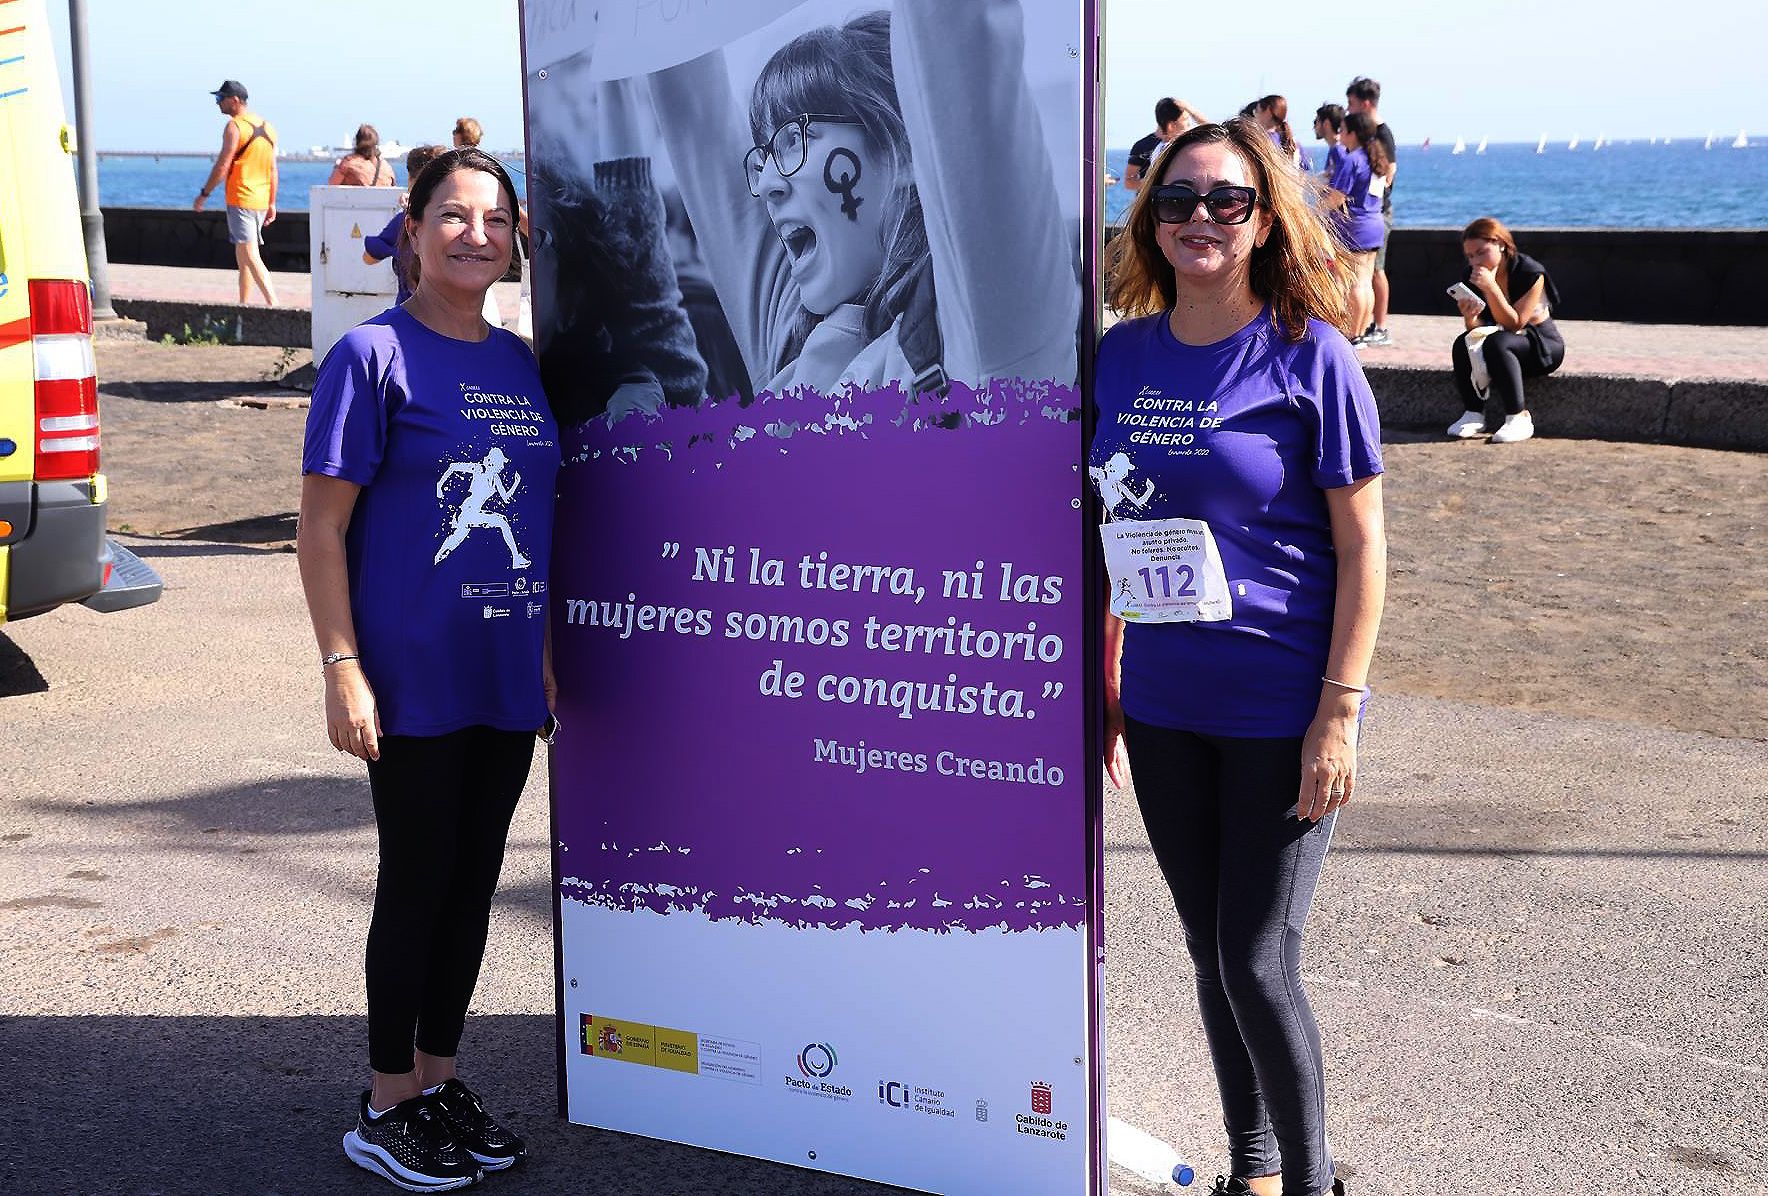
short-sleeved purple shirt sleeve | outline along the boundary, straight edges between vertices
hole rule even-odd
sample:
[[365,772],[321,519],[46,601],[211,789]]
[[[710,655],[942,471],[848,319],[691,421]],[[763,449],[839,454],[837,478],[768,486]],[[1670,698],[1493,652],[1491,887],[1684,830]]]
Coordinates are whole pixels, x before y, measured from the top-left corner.
[[1097,426],[1089,457],[1090,472],[1114,520],[1201,519],[1211,527],[1229,584],[1233,616],[1222,622],[1130,623],[1124,630],[1122,703],[1130,717],[1160,726],[1238,737],[1281,737],[1303,735],[1314,717],[1330,640],[1336,589],[1336,559],[1325,492],[1383,472],[1379,418],[1373,396],[1348,341],[1332,327],[1313,320],[1299,344],[1279,336],[1267,311],[1237,333],[1210,346],[1187,346],[1175,339],[1164,315],[1121,322],[1101,341],[1096,376]]
[[375,693],[383,731],[392,735],[438,735],[476,725],[531,732],[547,719],[542,683],[542,655],[559,444],[533,356],[518,337],[496,328],[484,342],[464,342],[435,333],[397,306],[348,332],[328,354],[318,370],[304,438],[302,472],[338,478],[360,487],[345,539],[351,607],[362,666]]
[[389,400],[388,376],[398,358],[392,343],[365,324],[349,331],[327,355],[317,373],[305,430],[302,467],[304,473],[317,473],[365,486],[373,481],[385,451]]

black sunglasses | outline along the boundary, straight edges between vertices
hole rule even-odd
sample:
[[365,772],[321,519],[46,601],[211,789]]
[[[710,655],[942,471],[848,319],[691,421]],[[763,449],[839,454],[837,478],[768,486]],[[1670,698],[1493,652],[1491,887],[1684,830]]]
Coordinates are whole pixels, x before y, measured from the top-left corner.
[[1205,205],[1209,219],[1218,224],[1231,225],[1243,223],[1249,220],[1257,203],[1258,196],[1255,188],[1234,186],[1217,187],[1203,196],[1185,184],[1168,184],[1154,189],[1152,202],[1155,219],[1158,223],[1175,224],[1190,222],[1199,204]]

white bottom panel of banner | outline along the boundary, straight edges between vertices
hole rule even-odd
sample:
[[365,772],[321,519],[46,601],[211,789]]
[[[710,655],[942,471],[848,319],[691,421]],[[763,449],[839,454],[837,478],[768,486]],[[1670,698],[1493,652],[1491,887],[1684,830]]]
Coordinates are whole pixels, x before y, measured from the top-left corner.
[[1087,1190],[1089,1069],[1085,930],[867,931],[711,920],[701,914],[618,911],[566,900],[562,912],[567,1109],[571,1121],[956,1196],[1074,1196]]

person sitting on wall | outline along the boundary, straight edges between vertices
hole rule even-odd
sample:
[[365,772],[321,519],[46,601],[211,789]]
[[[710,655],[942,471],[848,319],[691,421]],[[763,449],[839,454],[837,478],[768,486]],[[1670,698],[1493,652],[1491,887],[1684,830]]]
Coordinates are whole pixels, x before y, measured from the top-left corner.
[[[1469,224],[1462,232],[1462,248],[1468,266],[1461,279],[1479,298],[1464,295],[1457,300],[1467,330],[1453,342],[1452,356],[1455,381],[1465,411],[1446,431],[1451,438],[1470,439],[1490,432],[1490,443],[1514,443],[1534,436],[1532,416],[1525,406],[1523,378],[1545,376],[1557,370],[1564,361],[1565,343],[1551,315],[1560,300],[1557,290],[1541,263],[1520,252],[1510,231],[1496,218],[1482,217]],[[1505,414],[1501,427],[1488,429],[1484,409],[1488,395],[1500,402]]]

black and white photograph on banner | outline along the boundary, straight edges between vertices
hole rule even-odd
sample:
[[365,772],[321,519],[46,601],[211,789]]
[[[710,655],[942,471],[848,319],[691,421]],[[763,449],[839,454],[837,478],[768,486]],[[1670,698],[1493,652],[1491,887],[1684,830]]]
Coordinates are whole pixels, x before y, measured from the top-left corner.
[[978,386],[997,379],[1074,380],[1081,291],[1077,273],[1082,179],[1070,168],[1083,134],[1071,87],[1080,52],[1079,9],[1064,0],[882,0],[813,0],[714,5],[672,21],[655,4],[558,0],[526,9],[536,303],[558,313],[537,344],[552,404],[564,423],[806,388],[825,393],[848,387],[942,392],[952,379]]

